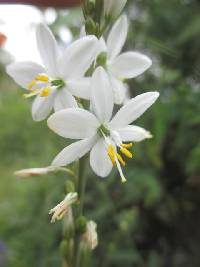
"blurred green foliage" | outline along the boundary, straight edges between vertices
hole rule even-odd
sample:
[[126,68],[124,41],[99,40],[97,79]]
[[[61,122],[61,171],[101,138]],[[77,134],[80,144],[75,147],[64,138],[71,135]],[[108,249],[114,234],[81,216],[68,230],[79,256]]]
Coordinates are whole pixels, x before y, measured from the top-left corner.
[[[127,185],[122,185],[115,170],[109,179],[100,179],[87,169],[87,188],[85,210],[87,217],[98,222],[99,244],[87,266],[110,267],[130,266],[141,267],[200,267],[200,233],[199,229],[200,221],[200,107],[200,2],[196,0],[172,0],[168,1],[154,0],[149,1],[141,0],[130,1],[127,6],[127,10],[130,21],[130,30],[126,48],[130,50],[134,49],[150,55],[154,62],[153,67],[143,75],[130,82],[132,96],[151,90],[159,90],[161,94],[160,101],[136,123],[152,131],[154,138],[141,144],[135,144],[133,151],[135,155],[134,160],[128,162],[126,173],[128,181]],[[6,244],[8,259],[6,266],[11,267],[25,267],[29,266],[46,267],[61,266],[59,247],[62,235],[61,222],[51,226],[49,222],[48,210],[63,198],[63,189],[66,177],[61,174],[41,178],[27,179],[18,179],[12,175],[14,170],[23,168],[47,166],[59,150],[66,145],[66,140],[54,135],[47,127],[45,123],[34,123],[31,118],[30,111],[30,104],[21,97],[22,93],[6,75],[2,67],[0,74],[0,120],[1,124],[0,137],[0,212],[0,239]],[[67,16],[61,12],[53,28],[55,32],[62,24],[68,26],[77,37],[81,21],[79,11],[74,11]]]

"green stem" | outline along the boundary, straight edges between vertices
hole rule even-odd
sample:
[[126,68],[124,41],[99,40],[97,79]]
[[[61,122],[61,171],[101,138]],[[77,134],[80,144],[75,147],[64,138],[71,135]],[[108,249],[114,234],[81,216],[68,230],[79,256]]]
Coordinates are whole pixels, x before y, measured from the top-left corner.
[[[79,162],[79,173],[77,183],[77,191],[79,198],[79,205],[77,209],[76,219],[80,218],[83,214],[84,196],[85,194],[86,178],[84,174],[85,168],[85,158],[82,158]],[[81,254],[80,247],[81,243],[81,239],[80,235],[76,230],[75,234],[74,243],[74,262],[73,267],[80,267],[80,262]]]

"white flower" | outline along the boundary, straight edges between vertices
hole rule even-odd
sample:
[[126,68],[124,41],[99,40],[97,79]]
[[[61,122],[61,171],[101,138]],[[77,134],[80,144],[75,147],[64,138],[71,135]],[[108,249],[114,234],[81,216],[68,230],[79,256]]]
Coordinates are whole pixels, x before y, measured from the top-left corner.
[[83,78],[87,70],[96,56],[97,50],[97,39],[93,36],[88,36],[81,38],[73,43],[68,47],[66,49],[62,55],[61,55],[54,37],[50,30],[44,25],[42,24],[37,27],[36,33],[38,49],[44,66],[38,64],[33,62],[22,62],[14,63],[8,66],[7,67],[7,72],[21,87],[28,89],[29,93],[25,95],[28,97],[37,95],[32,107],[32,115],[34,120],[40,121],[46,118],[51,113],[52,107],[56,111],[66,108],[78,107],[74,96],[89,99],[90,94],[89,90],[90,80],[89,78]]
[[128,30],[128,26],[127,17],[123,14],[116,22],[112,28],[108,36],[107,43],[102,37],[100,40],[100,50],[106,52],[107,56],[107,60],[105,68],[106,68],[111,80],[115,97],[115,103],[120,104],[124,103],[125,93],[124,87],[123,80],[126,79],[134,78],[141,74],[145,71],[151,66],[152,62],[148,57],[140,53],[136,52],[125,52],[121,54],[120,53],[125,43],[127,36]]
[[151,137],[150,133],[142,128],[135,126],[129,125],[138,118],[155,102],[159,95],[159,92],[149,92],[138,96],[128,101],[116,114],[113,118],[111,118],[114,104],[112,91],[110,87],[108,76],[103,68],[98,67],[92,77],[91,104],[93,113],[79,108],[75,109],[69,109],[60,111],[52,115],[48,120],[48,126],[59,135],[66,138],[75,139],[81,139],[81,141],[76,142],[63,149],[59,155],[54,160],[52,164],[54,166],[65,166],[82,157],[91,150],[90,157],[90,164],[94,172],[101,177],[107,177],[111,171],[113,166],[117,166],[122,180],[125,181],[121,166],[125,166],[125,162],[122,156],[127,156],[128,158],[132,158],[132,154],[128,149],[133,145],[122,143],[131,141],[138,142]]
[[106,16],[110,16],[115,18],[115,17],[119,16],[123,9],[126,4],[127,0],[104,0],[104,13]]
[[97,247],[98,243],[97,226],[97,225],[94,221],[90,220],[92,221],[87,222],[86,228],[86,232],[83,236],[84,243],[90,250],[94,250]]
[[[50,215],[53,214],[51,221],[53,223],[57,220],[61,220],[66,213],[70,212],[71,205],[75,203],[76,202],[78,198],[78,194],[75,192],[67,194],[67,195],[64,200],[55,207],[52,209],[51,209],[49,213]],[[71,214],[70,215],[71,217]]]

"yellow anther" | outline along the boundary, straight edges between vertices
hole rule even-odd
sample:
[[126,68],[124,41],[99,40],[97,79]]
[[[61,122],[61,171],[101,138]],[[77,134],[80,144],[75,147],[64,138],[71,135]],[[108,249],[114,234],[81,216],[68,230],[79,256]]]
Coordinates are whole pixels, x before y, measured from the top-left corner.
[[30,82],[27,87],[28,87],[29,91],[30,89],[31,91],[36,84],[36,81],[34,80]]
[[131,148],[133,145],[133,143],[128,143],[130,144],[122,144],[121,147],[126,148]]
[[123,153],[126,157],[131,158],[133,157],[132,153],[126,148],[122,147],[120,149],[121,153]]
[[115,163],[115,156],[116,154],[114,146],[110,144],[108,147],[108,151],[107,149],[108,155],[113,165],[115,165],[116,161]]
[[125,177],[122,177],[121,179],[122,183],[126,183],[127,181]]
[[48,87],[43,89],[42,90],[40,94],[41,97],[47,97],[51,91],[51,89],[52,88]]
[[126,164],[121,155],[117,153],[117,155],[116,153],[117,158],[122,165],[123,166],[127,165]]
[[49,78],[45,75],[39,75],[34,79],[37,81],[44,82],[48,82],[49,80]]

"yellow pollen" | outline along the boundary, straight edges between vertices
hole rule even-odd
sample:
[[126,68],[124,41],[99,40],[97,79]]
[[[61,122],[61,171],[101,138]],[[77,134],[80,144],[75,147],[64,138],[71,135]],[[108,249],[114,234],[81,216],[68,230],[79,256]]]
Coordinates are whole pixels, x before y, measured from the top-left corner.
[[128,143],[130,144],[122,144],[121,147],[126,148],[131,148],[133,145],[133,143]]
[[35,85],[36,85],[36,81],[35,80],[31,81],[28,85],[28,89],[31,90],[32,90]]
[[132,153],[126,148],[125,147],[121,147],[120,150],[120,152],[126,156],[126,157],[131,158],[133,157]]
[[52,88],[48,87],[43,89],[42,90],[40,94],[41,97],[47,97],[51,91],[51,89]]
[[121,155],[117,153],[117,155],[116,153],[117,158],[122,165],[123,166],[125,167],[126,164]]
[[49,78],[47,76],[43,75],[38,75],[35,79],[35,81],[46,82],[50,81],[49,80]]

